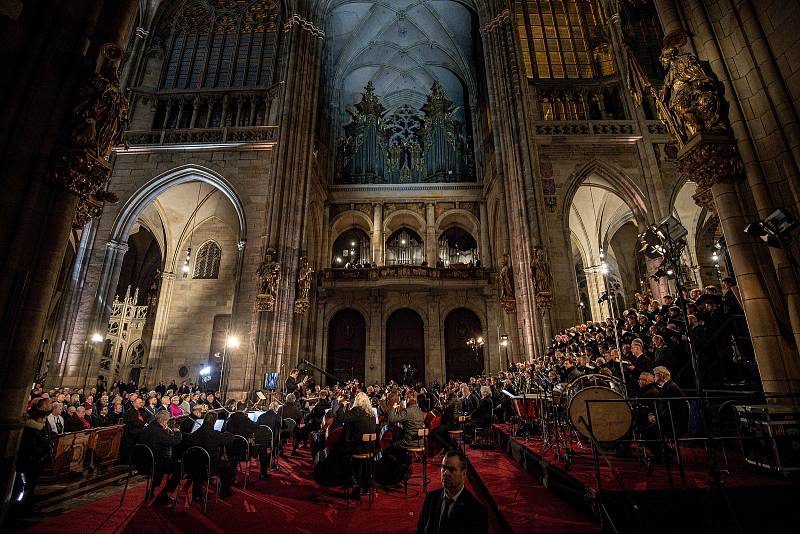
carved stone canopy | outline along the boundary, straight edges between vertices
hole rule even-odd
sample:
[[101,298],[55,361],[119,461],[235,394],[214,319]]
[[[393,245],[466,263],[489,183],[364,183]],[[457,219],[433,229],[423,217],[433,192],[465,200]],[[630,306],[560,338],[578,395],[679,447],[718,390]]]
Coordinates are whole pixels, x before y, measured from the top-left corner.
[[715,135],[701,132],[693,137],[679,150],[676,162],[676,168],[683,179],[692,181],[697,184],[697,192],[694,196],[695,202],[700,206],[715,212],[713,201],[710,190],[714,184],[740,176],[743,172],[743,164],[739,156],[735,140],[726,135]]

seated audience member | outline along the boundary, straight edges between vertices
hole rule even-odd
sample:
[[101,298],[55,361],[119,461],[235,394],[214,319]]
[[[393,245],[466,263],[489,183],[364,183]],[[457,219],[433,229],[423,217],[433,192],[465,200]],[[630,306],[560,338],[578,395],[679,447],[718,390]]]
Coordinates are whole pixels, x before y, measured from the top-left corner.
[[52,404],[51,413],[47,416],[46,421],[51,434],[56,435],[63,434],[65,431],[65,422],[62,416],[64,405],[58,401]]
[[90,423],[85,418],[85,408],[81,405],[74,409],[75,410],[69,418],[65,421],[66,427],[66,432],[78,432],[90,428]]
[[159,411],[159,403],[158,399],[156,395],[149,395],[146,404],[143,408],[144,413],[143,414],[147,423],[152,422],[155,418],[156,413]]
[[215,397],[214,393],[210,392],[206,395],[206,399],[202,402],[206,405],[207,410],[217,410],[222,408],[221,404]]
[[[174,502],[168,495],[176,490],[180,480],[180,463],[174,460],[172,448],[182,442],[182,433],[174,432],[167,427],[170,417],[167,411],[160,411],[156,416],[154,422],[146,426],[139,435],[139,442],[149,447],[153,453],[155,461],[155,471],[152,478],[152,488],[148,499],[152,497],[156,488],[160,486],[164,475],[168,474],[169,478],[164,488],[155,500],[155,504],[168,504]],[[144,466],[140,464],[139,469],[143,470]]]
[[[203,419],[203,424],[193,433],[188,436],[186,444],[187,448],[195,446],[201,447],[208,452],[211,463],[211,475],[216,474],[220,477],[221,492],[219,497],[226,498],[233,494],[231,488],[234,479],[235,471],[231,463],[221,459],[222,447],[231,443],[235,436],[228,432],[221,432],[214,429],[218,414],[212,412],[206,414]],[[193,481],[192,488],[193,500],[202,501],[202,483],[207,474],[205,469],[197,469],[198,465],[186,467]]]
[[179,417],[185,414],[184,413],[180,406],[180,396],[175,395],[171,398],[171,402],[169,406],[169,412],[172,417]]

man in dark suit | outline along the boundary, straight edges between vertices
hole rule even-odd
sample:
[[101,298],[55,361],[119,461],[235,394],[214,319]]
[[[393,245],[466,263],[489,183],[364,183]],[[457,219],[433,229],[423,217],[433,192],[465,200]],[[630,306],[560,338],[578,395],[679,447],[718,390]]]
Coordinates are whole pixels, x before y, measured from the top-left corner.
[[[169,474],[170,476],[164,488],[155,501],[156,504],[167,504],[174,502],[168,495],[177,489],[180,479],[180,463],[174,460],[172,448],[182,442],[182,434],[168,429],[169,413],[165,411],[156,413],[155,420],[145,427],[139,437],[139,443],[146,445],[152,450],[155,463],[155,471],[152,478],[152,491],[160,485],[164,474]],[[141,470],[144,465],[137,466]]]
[[452,534],[468,532],[474,534],[488,533],[488,516],[486,508],[465,488],[466,471],[467,467],[466,457],[461,451],[453,450],[446,453],[442,462],[441,471],[442,489],[430,492],[426,496],[416,529],[417,534]]
[[236,403],[236,411],[228,417],[224,426],[224,430],[234,435],[239,435],[249,439],[253,436],[255,432],[258,428],[258,424],[250,420],[245,412],[246,406],[244,402],[240,401]]
[[[278,403],[274,401],[269,404],[269,409],[258,417],[257,422],[259,429],[255,435],[257,452],[259,456],[260,470],[260,478],[264,479],[268,477],[268,470],[271,458],[273,446],[273,442],[277,442],[278,436],[278,431],[281,425],[281,420],[278,411]],[[269,427],[270,431],[260,428],[263,426]]]
[[[303,413],[298,407],[296,403],[296,399],[294,394],[290,394],[286,396],[286,402],[279,408],[278,413],[281,419],[282,423],[280,435],[280,446],[291,436],[295,439],[295,445],[300,434],[300,427],[303,417]],[[287,423],[287,419],[293,420],[295,424],[294,429],[290,428],[290,423]],[[293,451],[296,455],[296,447]]]
[[[208,452],[211,462],[211,474],[217,473],[220,478],[220,498],[226,498],[232,495],[231,487],[235,476],[235,468],[228,462],[220,459],[222,447],[231,443],[234,439],[234,435],[228,432],[220,432],[214,429],[218,414],[212,412],[206,414],[202,425],[187,438],[187,447],[197,446],[201,447]],[[202,501],[202,482],[205,477],[205,470],[190,474],[192,479],[193,500]]]

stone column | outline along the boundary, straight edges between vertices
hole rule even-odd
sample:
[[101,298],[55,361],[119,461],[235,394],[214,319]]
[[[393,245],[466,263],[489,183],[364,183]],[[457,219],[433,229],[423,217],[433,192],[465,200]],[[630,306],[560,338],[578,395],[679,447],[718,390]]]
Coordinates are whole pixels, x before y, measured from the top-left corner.
[[380,202],[373,204],[373,219],[372,242],[372,261],[374,262],[379,266],[384,266],[384,243],[383,220],[383,206]]
[[605,280],[600,266],[594,266],[583,269],[586,276],[588,297],[593,321],[601,320],[610,315],[607,307],[607,303],[600,304],[598,301],[600,297],[605,290]]
[[490,268],[492,264],[491,259],[492,256],[490,252],[489,229],[486,203],[485,200],[480,202],[479,206],[480,212],[480,232],[479,255],[481,261],[481,265],[485,268]]
[[686,42],[686,32],[683,27],[675,4],[675,0],[654,0],[654,2],[664,34],[664,46],[678,46]]
[[698,190],[710,189],[723,231],[742,297],[742,301],[763,386],[765,392],[780,393],[800,393],[800,365],[795,344],[782,333],[782,325],[787,319],[781,316],[785,311],[775,306],[776,298],[770,294],[770,287],[765,279],[764,271],[743,229],[752,219],[742,210],[741,199],[735,184],[743,176],[743,168],[736,149],[736,140],[726,137],[697,134],[679,151],[677,165],[683,175],[693,177],[698,183]]
[[48,3],[26,3],[22,15],[4,14],[4,57],[16,59],[4,63],[6,79],[14,80],[14,90],[7,92],[1,104],[0,153],[5,163],[0,171],[3,194],[0,200],[0,262],[3,266],[3,276],[0,280],[0,305],[6,318],[0,325],[0,403],[8,408],[0,415],[0,441],[3,445],[0,460],[0,525],[4,519],[15,476],[15,459],[23,426],[22,415],[34,376],[34,368],[47,318],[48,309],[58,278],[81,191],[77,180],[87,178],[93,186],[95,176],[86,176],[80,168],[65,168],[75,179],[67,182],[52,172],[66,149],[71,148],[72,112],[79,102],[77,86],[93,77],[103,44],[112,43],[122,49],[138,4],[136,0]]
[[382,311],[383,309],[383,297],[380,290],[371,290],[368,300],[368,326],[365,361],[365,379],[369,382],[374,381],[383,382],[385,379],[385,365],[384,344],[382,344],[384,319]]
[[162,378],[160,374],[162,360],[169,329],[169,325],[167,321],[171,307],[174,290],[175,274],[171,272],[164,272],[161,276],[158,301],[151,340],[150,349],[147,366],[148,368],[148,379],[151,384],[159,382]]
[[324,33],[319,27],[318,15],[312,2],[306,0],[295,3],[296,11],[289,16],[285,25],[283,41],[286,48],[284,79],[279,123],[280,129],[273,171],[274,190],[268,201],[265,220],[267,225],[264,246],[275,250],[281,276],[277,284],[274,311],[256,312],[257,316],[263,315],[265,324],[257,341],[258,351],[265,356],[266,361],[258,363],[262,370],[279,370],[296,365],[297,351],[294,305],[299,258],[304,247],[302,242],[303,228],[309,203],[310,180],[316,179],[313,170],[316,122],[317,118]]
[[429,266],[435,266],[438,256],[438,240],[435,216],[435,203],[429,201],[426,205],[426,226],[425,249],[425,259]]

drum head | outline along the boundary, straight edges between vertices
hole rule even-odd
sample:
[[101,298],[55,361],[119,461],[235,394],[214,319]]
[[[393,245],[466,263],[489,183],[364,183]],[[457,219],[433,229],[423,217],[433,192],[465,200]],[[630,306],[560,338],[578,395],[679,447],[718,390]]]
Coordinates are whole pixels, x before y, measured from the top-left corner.
[[586,402],[597,400],[610,400],[617,401],[623,398],[621,394],[614,390],[605,387],[595,386],[590,386],[575,393],[570,400],[568,411],[570,421],[576,430],[586,438],[590,437],[588,429],[589,423],[596,440],[600,442],[610,442],[621,438],[630,430],[632,423],[632,412],[628,402]]

